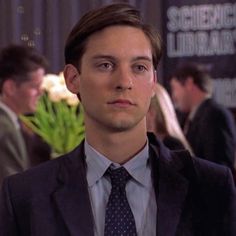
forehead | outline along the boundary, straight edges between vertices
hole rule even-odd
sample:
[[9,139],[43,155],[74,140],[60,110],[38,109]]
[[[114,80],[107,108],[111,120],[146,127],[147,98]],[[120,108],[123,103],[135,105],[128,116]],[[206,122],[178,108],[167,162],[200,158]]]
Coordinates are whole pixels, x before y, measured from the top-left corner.
[[172,78],[171,79],[170,83],[172,87],[173,88],[180,88],[184,86],[177,80],[178,79],[174,77]]
[[140,54],[146,56],[152,57],[152,49],[150,41],[143,31],[141,29],[129,26],[110,26],[100,31],[95,33],[89,37],[86,48],[85,53],[89,54],[104,53],[113,54],[118,56],[125,55],[131,55]]

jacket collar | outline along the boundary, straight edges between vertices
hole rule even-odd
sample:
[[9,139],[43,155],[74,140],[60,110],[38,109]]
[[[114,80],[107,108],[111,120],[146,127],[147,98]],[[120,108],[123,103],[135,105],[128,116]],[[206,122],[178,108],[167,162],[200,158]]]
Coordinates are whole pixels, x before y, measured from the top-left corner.
[[183,169],[184,167],[183,163],[184,163],[183,159],[186,155],[186,153],[179,158],[175,152],[172,152],[168,149],[159,141],[154,138],[155,137],[149,134],[150,146],[150,158],[152,169],[152,176],[156,195],[157,203],[157,235],[160,236],[165,235],[172,236],[176,235],[176,232],[183,208],[183,205],[187,195],[188,191],[188,181],[182,174]]
[[68,155],[61,158],[60,169],[60,173],[58,177],[58,181],[62,184],[60,186],[54,194],[54,198],[58,208],[64,220],[69,231],[71,236],[83,235],[90,236],[94,236],[93,229],[93,217],[92,210],[89,197],[88,186],[86,178],[86,170],[84,152],[83,148],[84,144],[82,143],[81,145]]

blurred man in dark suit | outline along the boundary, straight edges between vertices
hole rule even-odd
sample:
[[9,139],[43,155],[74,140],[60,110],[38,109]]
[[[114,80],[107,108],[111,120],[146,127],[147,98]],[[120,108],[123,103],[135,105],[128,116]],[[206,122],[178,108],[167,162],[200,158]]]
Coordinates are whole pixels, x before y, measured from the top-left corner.
[[184,126],[184,132],[196,156],[203,158],[207,160],[227,166],[234,170],[234,166],[236,145],[236,130],[234,120],[232,114],[224,107],[216,103],[212,98],[212,88],[213,90],[212,80],[208,72],[203,65],[192,63],[188,63],[179,67],[172,76],[170,84],[171,84],[173,98],[175,103],[180,111],[189,113]]

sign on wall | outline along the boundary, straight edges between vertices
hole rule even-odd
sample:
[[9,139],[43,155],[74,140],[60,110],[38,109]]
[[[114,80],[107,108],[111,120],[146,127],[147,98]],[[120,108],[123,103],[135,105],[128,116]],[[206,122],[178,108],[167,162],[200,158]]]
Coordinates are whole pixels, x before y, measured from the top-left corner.
[[214,98],[220,103],[230,108],[236,108],[236,1],[227,0],[223,1],[216,0],[208,1],[204,0],[200,1],[184,0],[180,1],[170,0],[165,0],[164,5],[164,26],[163,30],[165,49],[166,49],[164,57],[164,76],[167,78],[180,62],[191,61],[202,63],[210,68],[211,74],[214,79]]

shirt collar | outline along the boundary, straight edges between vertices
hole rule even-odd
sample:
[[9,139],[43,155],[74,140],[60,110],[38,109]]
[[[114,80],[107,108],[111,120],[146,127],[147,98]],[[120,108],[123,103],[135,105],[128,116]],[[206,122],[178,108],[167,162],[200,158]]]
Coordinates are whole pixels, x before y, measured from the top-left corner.
[[19,129],[20,127],[18,122],[18,118],[16,114],[4,103],[0,100],[0,108],[6,112],[10,119],[13,123],[16,129]]
[[[87,167],[87,178],[89,187],[91,187],[98,181],[102,178],[105,172],[110,165],[113,165],[115,168],[120,167],[120,164],[111,162],[110,160],[103,155],[97,151],[85,140],[85,152]],[[132,177],[134,179],[142,185],[149,187],[149,178],[146,178],[147,176],[150,172],[148,171],[150,167],[148,167],[148,163],[149,151],[148,142],[147,142],[142,150],[130,160],[123,165],[123,166],[129,173]]]

